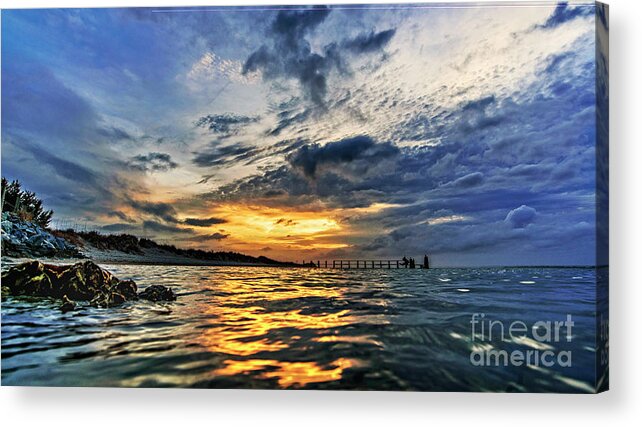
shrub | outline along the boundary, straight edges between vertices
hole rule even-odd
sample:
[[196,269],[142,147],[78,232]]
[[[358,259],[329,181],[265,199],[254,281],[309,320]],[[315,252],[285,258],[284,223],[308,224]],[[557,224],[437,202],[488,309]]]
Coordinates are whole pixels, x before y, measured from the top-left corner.
[[10,182],[2,176],[1,182],[2,206],[2,212],[12,212],[18,215],[18,217],[24,221],[31,221],[46,229],[51,221],[53,210],[45,210],[41,200],[36,196],[34,192],[23,190],[19,181],[15,180]]

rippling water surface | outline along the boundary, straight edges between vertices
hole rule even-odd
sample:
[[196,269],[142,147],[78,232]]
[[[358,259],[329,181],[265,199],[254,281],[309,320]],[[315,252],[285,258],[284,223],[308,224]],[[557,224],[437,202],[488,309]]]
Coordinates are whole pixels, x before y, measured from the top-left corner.
[[[9,298],[2,303],[2,385],[258,388],[306,388],[400,390],[538,391],[587,392],[594,381],[595,335],[595,270],[579,268],[540,268],[396,270],[330,270],[236,267],[212,267],[103,265],[120,278],[133,278],[141,288],[151,284],[171,285],[179,294],[178,302],[170,303],[132,302],[110,310],[85,307],[63,314],[57,302],[44,299]],[[471,336],[471,314],[484,312],[485,318],[511,322],[562,321],[571,313],[574,323],[572,341],[543,345],[531,339],[480,342]],[[469,354],[480,347],[502,349],[572,351],[572,366],[473,366]]]

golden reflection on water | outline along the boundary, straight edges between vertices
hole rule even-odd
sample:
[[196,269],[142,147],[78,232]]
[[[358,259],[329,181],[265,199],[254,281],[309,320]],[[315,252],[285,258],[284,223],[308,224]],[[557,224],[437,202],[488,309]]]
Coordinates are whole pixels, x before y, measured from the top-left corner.
[[361,363],[356,360],[345,358],[339,358],[331,363],[329,366],[323,367],[314,362],[288,362],[273,360],[252,359],[239,361],[237,360],[229,360],[225,362],[226,366],[215,371],[216,374],[233,376],[233,375],[250,373],[253,371],[262,371],[257,374],[257,377],[266,379],[275,378],[280,386],[284,388],[294,386],[300,387],[310,383],[314,383],[339,380],[342,376],[344,370],[351,367],[361,366]]
[[[298,331],[328,329],[350,324],[354,320],[347,310],[316,314],[303,314],[295,300],[310,297],[318,297],[326,299],[342,299],[343,295],[340,289],[317,283],[277,283],[279,277],[267,277],[241,281],[224,276],[216,278],[216,283],[212,285],[221,296],[216,298],[216,303],[202,304],[197,307],[208,320],[198,337],[199,344],[211,351],[232,356],[224,361],[223,366],[214,371],[214,375],[229,376],[245,374],[264,379],[276,379],[280,387],[300,387],[310,383],[340,380],[345,369],[358,365],[358,360],[339,358],[324,366],[308,361],[284,361],[271,358],[269,353],[286,349],[300,337],[288,335],[287,342],[268,337],[271,331],[283,328],[292,328]],[[268,311],[262,306],[271,306],[283,302],[282,311]]]

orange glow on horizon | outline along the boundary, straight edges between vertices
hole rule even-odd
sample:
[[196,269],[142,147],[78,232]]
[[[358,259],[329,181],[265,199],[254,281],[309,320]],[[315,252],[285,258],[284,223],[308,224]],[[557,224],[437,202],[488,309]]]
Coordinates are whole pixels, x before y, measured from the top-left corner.
[[[225,223],[198,229],[199,234],[225,233],[229,236],[223,241],[217,242],[217,246],[232,250],[256,252],[262,248],[270,248],[270,256],[299,253],[303,251],[318,251],[347,248],[351,245],[345,239],[355,233],[343,221],[344,217],[374,213],[397,205],[383,204],[374,204],[368,207],[345,209],[339,209],[299,210],[295,208],[273,207],[240,203],[225,203],[197,214],[201,217],[214,217],[224,219]],[[314,256],[312,252],[307,256]]]
[[[324,256],[327,251],[352,247],[351,238],[360,234],[346,220],[375,213],[399,205],[376,203],[369,206],[343,209],[309,205],[304,209],[289,206],[285,207],[266,206],[267,201],[258,199],[253,203],[241,202],[225,202],[215,206],[191,207],[181,210],[180,201],[154,198],[153,201],[145,199],[147,203],[163,203],[175,206],[177,221],[167,225],[186,232],[176,235],[171,233],[154,230],[146,230],[141,224],[136,228],[122,229],[133,234],[148,236],[158,240],[173,240],[177,246],[197,248],[209,250],[230,250],[256,256],[262,255],[281,260],[298,260]],[[146,216],[141,217],[141,212],[122,202],[113,209],[140,223],[144,220],[165,222],[158,218]],[[212,218],[220,218],[223,222],[204,227],[191,226],[184,222],[188,218]],[[105,223],[109,223],[129,221],[106,214],[100,218]],[[215,236],[209,240],[206,236]]]

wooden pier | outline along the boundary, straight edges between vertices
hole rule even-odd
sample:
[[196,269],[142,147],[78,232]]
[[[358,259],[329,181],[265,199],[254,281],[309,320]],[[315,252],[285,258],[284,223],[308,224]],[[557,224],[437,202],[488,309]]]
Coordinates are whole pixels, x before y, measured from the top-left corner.
[[[381,259],[373,260],[362,259],[358,260],[354,259],[343,259],[339,260],[318,260],[314,261],[312,260],[307,262],[303,261],[304,265],[314,266],[318,268],[349,269],[389,269],[410,268],[410,266],[406,266],[402,260]],[[415,268],[423,268],[423,265],[417,264]]]

